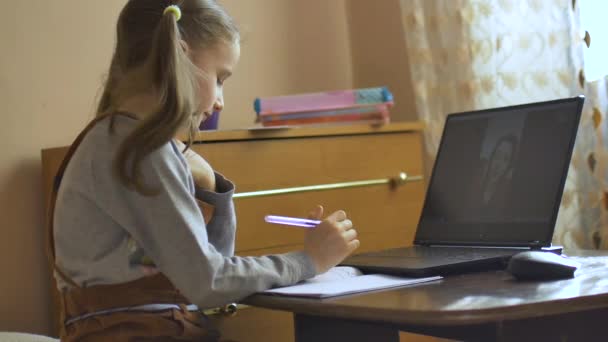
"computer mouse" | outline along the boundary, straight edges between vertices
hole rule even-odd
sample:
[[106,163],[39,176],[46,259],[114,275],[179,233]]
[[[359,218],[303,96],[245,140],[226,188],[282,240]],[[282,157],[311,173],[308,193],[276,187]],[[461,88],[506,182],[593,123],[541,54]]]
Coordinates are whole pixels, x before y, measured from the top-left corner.
[[553,253],[540,251],[523,251],[512,256],[508,262],[507,271],[516,278],[522,280],[544,280],[570,278],[574,277],[575,271],[580,267],[579,263],[565,257]]

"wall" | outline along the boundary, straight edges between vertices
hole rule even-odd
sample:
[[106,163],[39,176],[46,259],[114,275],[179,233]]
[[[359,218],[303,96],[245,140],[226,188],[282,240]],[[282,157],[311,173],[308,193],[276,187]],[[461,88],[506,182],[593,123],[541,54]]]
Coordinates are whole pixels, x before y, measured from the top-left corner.
[[[48,270],[43,246],[43,204],[41,198],[41,180],[40,149],[70,144],[85,123],[93,117],[95,102],[112,51],[115,20],[125,0],[84,1],[78,0],[31,0],[11,2],[11,6],[0,13],[0,41],[2,45],[0,56],[0,134],[3,142],[0,146],[0,214],[2,225],[0,244],[0,268],[2,272],[0,287],[0,330],[23,331],[46,334],[50,331],[49,292]],[[345,0],[258,0],[254,1],[224,0],[224,4],[242,25],[245,33],[241,62],[234,77],[227,83],[226,96],[227,107],[220,124],[225,129],[251,125],[254,117],[252,103],[254,97],[306,91],[351,88],[353,83]]]
[[0,285],[0,330],[14,330],[44,333],[49,330],[49,293],[48,270],[43,247],[43,204],[41,199],[40,148],[68,144],[86,121],[92,117],[94,98],[111,53],[113,26],[112,22],[121,5],[121,1],[107,0],[101,2],[70,0],[52,1],[36,0],[32,1],[17,1],[0,13],[0,41],[2,45],[0,56],[0,134],[3,142],[0,146],[0,218],[2,225],[0,244],[0,267],[2,274]]
[[348,0],[347,4],[353,68],[353,81],[354,87],[359,88],[384,85],[389,87],[395,98],[395,106],[391,112],[391,116],[394,121],[404,121],[417,120],[416,110],[414,105],[413,90],[411,86],[409,64],[404,31],[401,18],[400,0],[383,0],[379,1],[359,0]]
[[224,0],[225,6],[240,24],[243,34],[242,57],[236,72],[226,84],[226,107],[220,119],[220,128],[241,127],[251,125],[254,119],[253,102],[254,97],[281,95],[292,93],[352,88],[352,68],[350,54],[350,46],[345,8],[345,0],[257,0],[253,1],[231,0]]

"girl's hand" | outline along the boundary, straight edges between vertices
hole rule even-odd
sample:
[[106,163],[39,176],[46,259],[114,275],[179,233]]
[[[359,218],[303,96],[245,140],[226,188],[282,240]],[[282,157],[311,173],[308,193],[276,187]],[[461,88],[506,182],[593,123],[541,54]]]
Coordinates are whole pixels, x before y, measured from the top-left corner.
[[[359,247],[360,243],[357,237],[357,233],[344,211],[340,210],[330,215],[315,228],[309,230],[306,234],[304,245],[304,250],[313,260],[318,274],[324,273],[341,262],[356,249]],[[318,206],[310,212],[309,218],[314,219],[321,219],[323,212],[323,206]]]
[[[195,184],[197,187],[216,192],[215,176],[214,172],[212,168],[208,162],[198,154],[190,148],[182,153],[190,167]],[[185,148],[185,144],[175,138],[175,142],[181,153]]]

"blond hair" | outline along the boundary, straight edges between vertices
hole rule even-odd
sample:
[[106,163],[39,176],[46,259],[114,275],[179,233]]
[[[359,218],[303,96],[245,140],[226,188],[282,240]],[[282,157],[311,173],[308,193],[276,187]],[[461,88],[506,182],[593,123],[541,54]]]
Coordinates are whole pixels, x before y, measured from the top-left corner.
[[[155,194],[142,183],[141,163],[145,157],[174,138],[179,130],[186,127],[189,133],[189,140],[187,146],[191,145],[195,134],[198,130],[193,119],[198,115],[197,80],[200,74],[189,58],[181,42],[185,42],[189,48],[196,50],[210,48],[221,42],[234,43],[239,41],[239,31],[232,19],[221,6],[212,0],[129,0],[122,11],[118,20],[116,46],[103,92],[98,105],[97,116],[115,113],[124,100],[138,93],[152,91],[158,98],[158,105],[155,111],[144,118],[122,143],[117,152],[113,166],[115,173],[123,184],[145,195]],[[180,19],[171,11],[164,11],[170,5],[178,6],[182,14]]]

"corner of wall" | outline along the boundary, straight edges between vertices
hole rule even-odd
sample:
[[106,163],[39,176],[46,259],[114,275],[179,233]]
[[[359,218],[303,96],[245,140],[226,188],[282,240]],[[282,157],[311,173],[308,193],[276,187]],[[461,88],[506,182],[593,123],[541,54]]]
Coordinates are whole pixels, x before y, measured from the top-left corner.
[[370,1],[366,0],[349,0],[346,6],[353,71],[353,83],[355,88],[379,86],[388,86],[395,98],[395,107],[391,114],[393,121],[414,121],[418,120],[416,112],[404,31],[401,18],[401,5],[399,0]]

